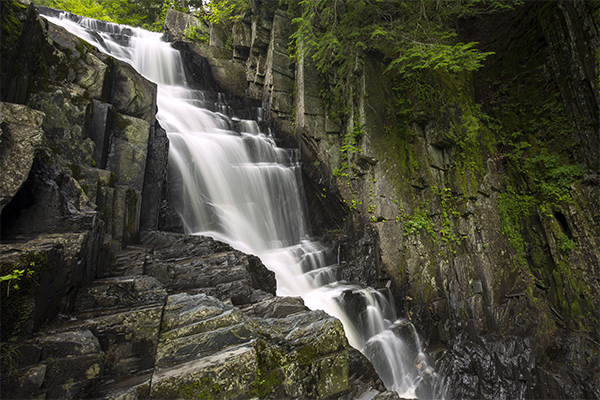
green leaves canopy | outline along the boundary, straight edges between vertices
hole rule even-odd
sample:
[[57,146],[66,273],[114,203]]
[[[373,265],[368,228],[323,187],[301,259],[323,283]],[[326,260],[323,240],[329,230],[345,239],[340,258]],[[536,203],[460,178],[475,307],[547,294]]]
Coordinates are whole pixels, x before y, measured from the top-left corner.
[[474,47],[477,43],[460,43],[455,32],[451,27],[457,18],[472,15],[476,13],[486,13],[511,7],[511,2],[472,0],[443,1],[437,0],[420,0],[416,1],[394,0],[300,0],[300,4],[302,15],[292,21],[297,28],[293,37],[298,50],[307,53],[315,61],[317,69],[323,74],[337,73],[341,77],[349,72],[356,61],[365,53],[371,52],[378,53],[387,63],[388,69],[404,74],[423,68],[445,69],[451,72],[469,71],[479,68],[482,62],[489,53],[482,53]]
[[169,8],[173,8],[183,11],[190,11],[191,8],[200,8],[204,5],[202,0],[85,0],[33,0],[36,4],[63,10],[79,15],[111,22],[141,27],[150,30],[161,31],[163,28],[166,12]]

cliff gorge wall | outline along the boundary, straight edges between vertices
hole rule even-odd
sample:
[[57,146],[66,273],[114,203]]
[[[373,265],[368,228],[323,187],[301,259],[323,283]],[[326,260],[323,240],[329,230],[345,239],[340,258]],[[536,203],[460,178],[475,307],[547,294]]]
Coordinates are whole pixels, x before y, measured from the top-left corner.
[[[452,74],[430,69],[410,80],[384,73],[385,66],[376,56],[367,55],[356,65],[351,114],[341,123],[319,100],[324,90],[334,97],[337,91],[324,86],[309,57],[290,62],[288,49],[291,15],[254,1],[252,10],[230,26],[210,27],[210,44],[186,44],[190,50],[208,57],[211,70],[221,69],[224,61],[208,52],[223,51],[237,77],[245,74],[246,84],[236,83],[246,96],[261,101],[268,112],[267,117],[282,145],[300,147],[307,201],[314,233],[330,244],[344,266],[345,278],[378,287],[391,286],[399,311],[414,321],[448,382],[449,397],[487,398],[503,392],[507,397],[598,397],[600,254],[599,186],[600,150],[598,111],[598,5],[584,1],[566,2],[529,2],[509,13],[458,21],[464,41],[477,41],[482,50],[495,52],[477,73]],[[181,34],[177,41],[192,42]]]

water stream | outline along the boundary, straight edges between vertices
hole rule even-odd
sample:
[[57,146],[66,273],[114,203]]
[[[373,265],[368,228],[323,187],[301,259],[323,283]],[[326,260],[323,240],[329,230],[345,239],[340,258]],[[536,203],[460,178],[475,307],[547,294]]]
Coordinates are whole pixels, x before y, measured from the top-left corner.
[[[156,118],[167,133],[170,142],[169,159],[170,174],[177,174],[183,182],[182,207],[178,210],[187,233],[210,236],[225,242],[242,251],[258,255],[267,267],[276,273],[279,296],[301,296],[310,309],[321,309],[341,320],[351,345],[369,357],[387,388],[406,398],[439,398],[439,378],[428,364],[414,327],[406,320],[397,318],[392,299],[381,292],[336,281],[334,267],[326,265],[322,246],[310,238],[303,205],[300,171],[296,151],[277,147],[271,135],[260,131],[257,121],[237,119],[220,95],[189,89],[186,79],[180,54],[168,43],[161,40],[161,35],[135,28],[101,22],[64,13],[60,18],[45,17],[96,46],[102,51],[130,64],[144,76],[158,85],[158,111]],[[348,299],[358,299],[363,306],[359,315],[347,313]]]

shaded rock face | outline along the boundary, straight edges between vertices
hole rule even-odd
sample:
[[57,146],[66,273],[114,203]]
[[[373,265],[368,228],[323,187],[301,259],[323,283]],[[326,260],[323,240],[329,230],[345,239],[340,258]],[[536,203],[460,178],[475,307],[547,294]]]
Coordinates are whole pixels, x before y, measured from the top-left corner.
[[[18,70],[9,63],[2,71],[5,82],[26,82],[27,90],[22,94],[3,93],[5,101],[18,101],[45,114],[41,124],[45,141],[63,172],[55,171],[53,177],[47,177],[46,182],[75,180],[79,185],[76,189],[88,196],[90,209],[95,211],[103,221],[104,232],[112,239],[112,245],[117,248],[135,240],[140,224],[140,210],[144,191],[148,192],[147,207],[155,211],[146,214],[144,224],[156,227],[158,219],[158,210],[166,161],[167,142],[164,132],[156,123],[156,86],[141,76],[128,65],[104,55],[64,30],[38,18],[34,6],[26,7],[17,2],[4,2],[2,5],[7,24],[14,24],[14,31],[3,40],[3,59],[10,60],[22,53],[31,55],[25,68]],[[37,221],[40,216],[35,210],[42,210],[50,203],[65,203],[60,187],[54,192],[28,196],[27,202],[14,203],[9,217],[3,213],[3,219],[10,218],[11,223],[2,227],[2,236],[39,232],[40,228],[26,222],[21,226],[18,221]],[[46,218],[60,219],[71,212],[72,206],[59,207],[55,204]],[[147,169],[152,178],[145,187]],[[83,226],[76,228],[57,228],[58,231],[68,229],[87,229]],[[48,174],[36,171],[31,177]],[[16,165],[6,157],[4,162]],[[67,180],[58,177],[67,175],[71,176]]]
[[73,309],[77,288],[109,273],[110,252],[136,240],[142,221],[142,198],[147,194],[143,224],[150,229],[156,229],[166,167],[168,143],[165,133],[156,122],[156,86],[138,74],[128,65],[106,56],[71,34],[39,17],[36,8],[28,2],[2,2],[2,102],[0,108],[2,118],[1,243],[1,276],[23,270],[22,275],[2,282],[2,342],[29,335],[47,321]]
[[[304,110],[305,122],[298,121],[306,151],[304,167],[313,182],[324,182],[328,199],[319,202],[331,207],[331,197],[340,196],[348,204],[354,200],[358,210],[349,214],[347,230],[357,229],[355,246],[369,237],[369,230],[360,227],[368,219],[372,220],[382,276],[389,277],[399,313],[411,318],[446,378],[449,398],[492,398],[503,392],[509,398],[597,398],[600,392],[597,382],[599,359],[596,343],[598,335],[598,271],[600,247],[596,208],[600,197],[598,186],[587,179],[598,169],[598,104],[594,73],[584,72],[594,53],[586,48],[597,41],[597,22],[582,14],[586,2],[575,2],[566,7],[548,3],[545,8],[531,4],[495,24],[490,19],[480,25],[489,24],[487,50],[497,53],[466,87],[472,87],[473,99],[492,109],[503,105],[501,87],[510,87],[510,97],[518,90],[561,95],[556,110],[564,106],[571,119],[571,128],[559,135],[579,144],[568,157],[571,163],[584,163],[588,172],[570,186],[571,201],[533,210],[518,222],[524,226],[517,237],[507,235],[508,187],[530,188],[529,194],[540,189],[531,179],[510,171],[504,148],[483,129],[471,150],[451,138],[453,130],[465,124],[468,107],[461,106],[458,90],[432,85],[440,96],[449,89],[457,106],[458,121],[452,116],[445,118],[425,104],[413,103],[415,118],[406,120],[385,113],[384,99],[392,96],[380,63],[367,57],[358,87],[369,95],[355,105],[366,123],[360,147],[364,154],[353,159],[352,180],[331,178],[333,168],[339,166],[340,138],[328,129],[325,112],[311,113],[308,100],[300,110]],[[307,95],[319,93],[306,84],[317,77],[307,66],[296,70],[303,75]],[[462,168],[460,160],[469,150],[478,155],[470,159],[477,168]],[[567,236],[578,242],[576,249],[567,251],[558,244]],[[519,76],[519,70],[537,71],[542,83]],[[545,131],[531,128],[541,140],[533,146],[544,146]],[[377,288],[386,282],[367,275],[368,282]],[[405,132],[394,132],[394,122],[408,125]],[[520,239],[525,244],[521,253],[513,247]],[[481,41],[473,28],[468,41]],[[560,379],[557,372],[569,370],[568,378]],[[533,95],[522,100],[543,103]],[[558,45],[557,37],[572,37]],[[528,152],[518,162],[528,163]],[[436,82],[433,72],[425,80]]]
[[[34,159],[36,151],[42,146],[42,132],[41,127],[44,116],[41,112],[32,110],[25,106],[8,103],[0,103],[0,114],[3,120],[1,127],[0,169],[6,173],[2,174],[0,190],[0,212],[5,205],[11,201],[26,179]],[[12,174],[7,172],[13,170]]]

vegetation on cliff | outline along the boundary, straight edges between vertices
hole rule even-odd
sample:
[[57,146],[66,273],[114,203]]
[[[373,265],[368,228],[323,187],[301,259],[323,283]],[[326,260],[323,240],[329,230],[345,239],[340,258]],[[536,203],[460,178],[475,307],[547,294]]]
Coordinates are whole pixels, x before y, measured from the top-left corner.
[[202,0],[184,0],[180,1],[166,0],[162,1],[150,0],[138,0],[134,1],[118,0],[34,0],[35,4],[39,5],[67,11],[71,13],[96,19],[139,27],[154,31],[162,31],[164,24],[166,13],[169,8],[174,8],[179,10],[188,12],[192,9],[202,8]]

